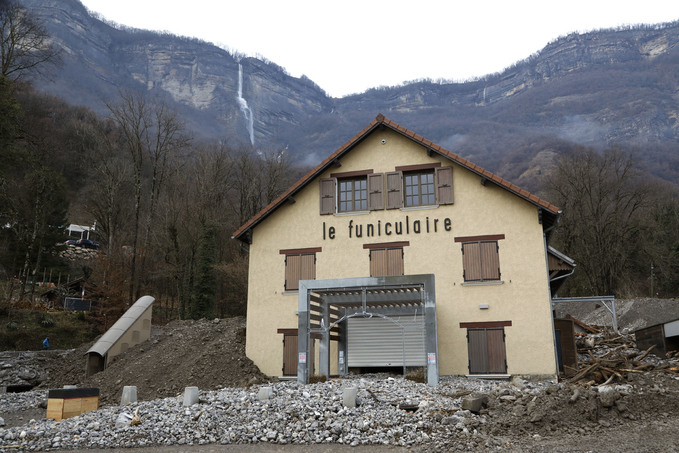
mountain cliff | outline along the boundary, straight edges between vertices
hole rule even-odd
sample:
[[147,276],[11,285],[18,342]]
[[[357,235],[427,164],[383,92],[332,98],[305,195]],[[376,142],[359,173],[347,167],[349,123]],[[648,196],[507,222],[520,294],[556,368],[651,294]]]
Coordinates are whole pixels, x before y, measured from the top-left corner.
[[63,49],[63,64],[49,80],[34,81],[38,88],[106,115],[106,102],[114,102],[119,89],[141,89],[170,99],[197,138],[232,140],[261,149],[286,147],[296,161],[312,165],[340,146],[380,112],[458,154],[531,189],[537,176],[561,151],[577,145],[599,148],[615,146],[638,151],[640,162],[661,178],[675,181],[679,171],[679,151],[675,145],[679,136],[679,48],[679,23],[568,35],[504,71],[465,83],[439,83],[421,81],[395,87],[381,87],[343,98],[331,98],[310,79],[292,77],[274,63],[239,56],[200,40],[114,26],[93,16],[76,0],[20,0],[41,18],[56,44]]

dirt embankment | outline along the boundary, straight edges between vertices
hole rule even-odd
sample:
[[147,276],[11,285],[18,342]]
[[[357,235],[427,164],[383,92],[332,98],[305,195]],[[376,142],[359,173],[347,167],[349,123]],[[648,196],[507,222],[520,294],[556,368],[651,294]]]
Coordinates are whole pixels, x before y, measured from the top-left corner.
[[56,356],[45,363],[41,388],[56,388],[73,384],[83,387],[96,387],[100,389],[101,404],[119,404],[123,386],[136,386],[139,400],[145,400],[178,395],[188,386],[196,386],[202,390],[213,390],[225,387],[235,387],[264,382],[268,379],[245,355],[245,317],[223,319],[175,321],[161,327],[154,326],[151,338],[137,347],[131,349],[116,357],[106,370],[85,379],[86,352],[92,344],[87,344],[62,356]]

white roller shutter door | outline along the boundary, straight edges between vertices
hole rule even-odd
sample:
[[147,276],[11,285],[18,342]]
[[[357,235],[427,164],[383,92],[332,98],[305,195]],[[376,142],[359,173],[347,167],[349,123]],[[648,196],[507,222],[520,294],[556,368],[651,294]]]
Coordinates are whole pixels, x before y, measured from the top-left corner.
[[392,317],[391,320],[375,316],[368,318],[357,317],[348,319],[347,362],[348,367],[370,367],[403,366],[404,348],[405,339],[405,356],[406,366],[426,366],[424,323],[424,316],[411,316]]

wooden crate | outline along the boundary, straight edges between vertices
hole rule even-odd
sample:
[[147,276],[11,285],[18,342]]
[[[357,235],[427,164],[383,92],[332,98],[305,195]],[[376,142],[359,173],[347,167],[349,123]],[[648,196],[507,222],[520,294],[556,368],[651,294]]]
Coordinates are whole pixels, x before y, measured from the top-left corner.
[[53,389],[48,391],[48,401],[46,418],[58,421],[87,412],[98,409],[99,397],[99,388],[77,388],[75,389]]

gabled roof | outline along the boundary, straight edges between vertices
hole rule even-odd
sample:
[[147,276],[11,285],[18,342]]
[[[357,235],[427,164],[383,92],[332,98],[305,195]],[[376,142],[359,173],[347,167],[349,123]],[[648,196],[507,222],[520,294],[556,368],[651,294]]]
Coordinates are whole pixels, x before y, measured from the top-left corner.
[[543,228],[546,230],[556,224],[560,211],[558,207],[540,198],[502,178],[449,151],[408,129],[386,118],[383,114],[378,114],[376,118],[366,127],[291,186],[291,187],[233,233],[233,238],[248,242],[247,233],[259,223],[313,180],[341,157],[352,149],[375,130],[381,127],[386,127],[400,134],[425,147],[428,153],[437,154],[479,175],[486,183],[490,182],[526,200],[541,209]]

